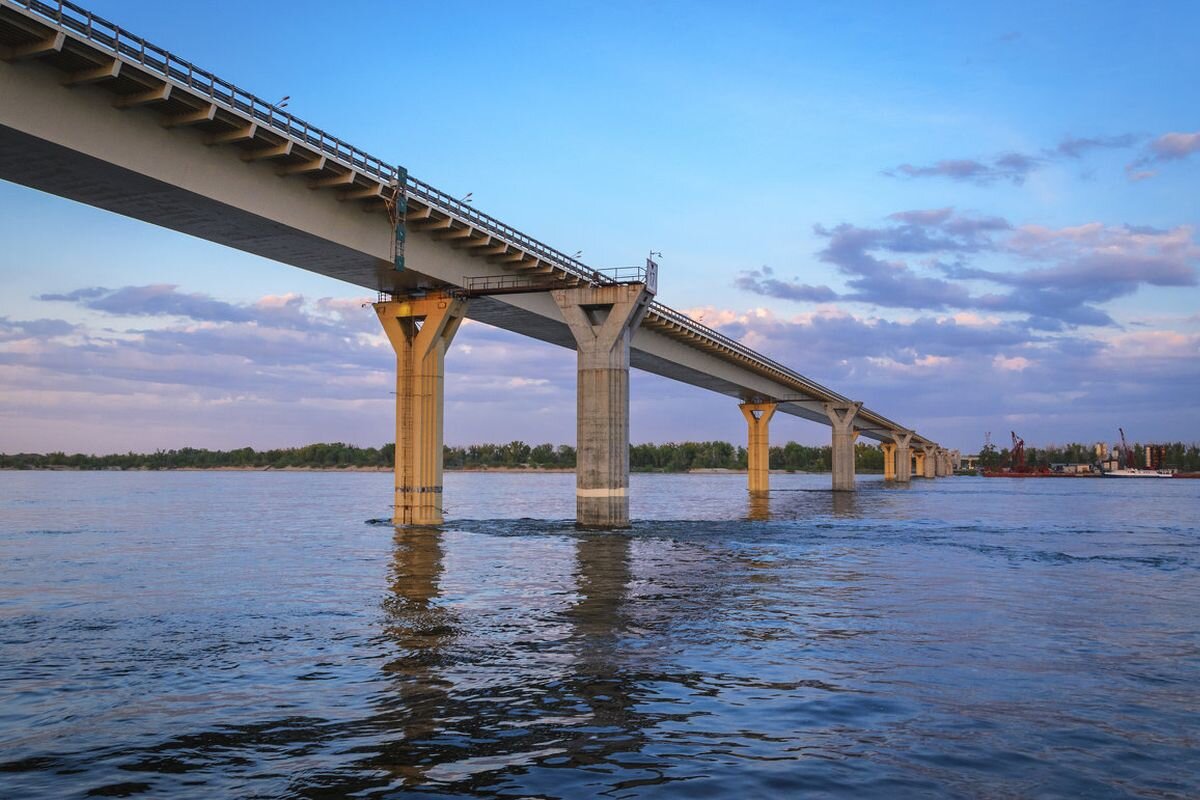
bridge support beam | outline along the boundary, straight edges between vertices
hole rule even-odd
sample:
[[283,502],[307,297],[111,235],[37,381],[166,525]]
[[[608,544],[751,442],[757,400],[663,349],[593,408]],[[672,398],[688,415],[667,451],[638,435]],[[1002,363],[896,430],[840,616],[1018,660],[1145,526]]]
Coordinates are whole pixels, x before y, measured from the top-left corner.
[[937,451],[937,456],[935,472],[936,477],[945,477],[949,475],[949,454],[947,450],[939,447]]
[[936,467],[937,449],[936,445],[923,445],[921,450],[918,453],[918,465],[924,478],[931,479],[936,478]]
[[824,403],[823,407],[831,423],[832,429],[832,491],[855,491],[855,441],[859,434],[854,428],[855,417],[862,405],[861,401],[847,404]]
[[913,466],[913,476],[922,478],[925,477],[925,468],[926,456],[924,450],[918,446],[913,452],[914,463]]
[[896,461],[896,455],[897,445],[894,443],[885,442],[880,445],[883,455],[884,480],[893,483],[896,479],[897,466]]
[[897,432],[892,434],[896,447],[896,464],[895,481],[901,483],[910,483],[912,474],[912,453],[910,445],[914,433],[909,431],[906,432]]
[[429,526],[443,524],[443,425],[444,363],[445,354],[465,314],[466,302],[441,295],[432,295],[421,299],[395,300],[376,303],[374,308],[397,357],[396,390],[396,430],[393,522],[397,525]]
[[590,528],[629,528],[629,372],[631,335],[648,311],[652,296],[643,283],[608,286],[586,286],[554,291],[553,295],[577,343],[577,438],[576,493],[577,525]]
[[766,495],[769,490],[769,423],[777,408],[777,403],[769,402],[747,403],[738,405],[747,422],[748,430],[747,456],[748,460],[748,488],[751,495]]

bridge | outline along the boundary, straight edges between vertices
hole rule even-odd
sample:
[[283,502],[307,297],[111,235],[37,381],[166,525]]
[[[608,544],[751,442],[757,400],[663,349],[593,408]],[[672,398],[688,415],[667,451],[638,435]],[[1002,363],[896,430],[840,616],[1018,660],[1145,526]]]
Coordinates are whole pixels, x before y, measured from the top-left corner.
[[748,428],[749,492],[767,493],[769,425],[777,411],[831,426],[834,491],[854,490],[854,441],[860,436],[880,442],[885,454],[885,480],[899,482],[951,474],[952,455],[934,442],[655,300],[657,263],[620,273],[598,270],[494,218],[267,101],[65,0],[0,0],[0,178],[362,286],[379,294],[375,310],[397,356],[395,523],[441,524],[444,358],[464,317],[577,350],[577,521],[581,526],[607,528],[628,526],[629,370],[631,366],[737,399]]

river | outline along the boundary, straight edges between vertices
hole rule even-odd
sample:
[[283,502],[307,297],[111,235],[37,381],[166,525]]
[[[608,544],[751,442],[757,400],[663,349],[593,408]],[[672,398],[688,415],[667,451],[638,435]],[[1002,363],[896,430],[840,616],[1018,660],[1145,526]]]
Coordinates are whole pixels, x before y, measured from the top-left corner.
[[472,797],[1196,797],[1200,780],[1200,481],[1000,480],[960,477],[893,487],[863,476],[854,495],[832,495],[827,475],[773,475],[769,502],[750,504],[743,475],[635,475],[632,484],[634,528],[622,533],[577,532],[573,526],[573,475],[447,473],[448,524],[441,530],[398,531],[366,520],[387,515],[391,476],[385,473],[164,472],[152,473],[2,472],[0,493],[0,798],[61,798],[96,796],[197,798]]

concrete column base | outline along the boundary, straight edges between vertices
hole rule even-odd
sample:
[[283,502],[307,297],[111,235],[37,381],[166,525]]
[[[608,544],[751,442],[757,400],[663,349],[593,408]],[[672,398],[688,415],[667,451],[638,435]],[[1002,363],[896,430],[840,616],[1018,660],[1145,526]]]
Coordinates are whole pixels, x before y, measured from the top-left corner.
[[553,295],[577,343],[577,436],[576,495],[577,523],[580,527],[608,529],[629,527],[629,347],[631,335],[648,310],[652,295],[643,284],[609,286],[588,286],[555,291]]
[[742,403],[739,406],[747,422],[748,430],[747,456],[748,460],[748,490],[753,495],[766,494],[769,490],[769,423],[777,408],[777,404],[772,402]]
[[832,428],[832,491],[855,491],[855,451],[854,444],[858,434],[854,429],[854,420],[863,403],[856,402],[847,404],[824,403],[824,409],[830,420]]
[[419,299],[386,301],[373,305],[397,358],[396,391],[396,428],[393,523],[397,525],[431,526],[443,524],[443,426],[444,356],[465,314],[466,302],[438,294]]
[[896,473],[895,480],[899,483],[910,483],[912,474],[912,453],[910,445],[913,433],[909,431],[893,433],[893,437],[896,445]]
[[924,445],[921,451],[917,453],[920,470],[924,478],[933,479],[936,477],[936,446],[932,445]]
[[895,459],[897,447],[895,443],[889,443],[885,442],[880,445],[881,450],[883,454],[884,480],[893,483],[896,479],[896,463]]

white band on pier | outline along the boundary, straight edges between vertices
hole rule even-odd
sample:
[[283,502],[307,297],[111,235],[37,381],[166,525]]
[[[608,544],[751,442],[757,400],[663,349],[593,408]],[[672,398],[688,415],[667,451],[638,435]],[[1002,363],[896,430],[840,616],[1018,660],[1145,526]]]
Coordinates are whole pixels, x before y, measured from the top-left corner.
[[609,489],[604,488],[592,489],[577,488],[576,493],[577,497],[623,497],[627,495],[627,487],[620,487]]

